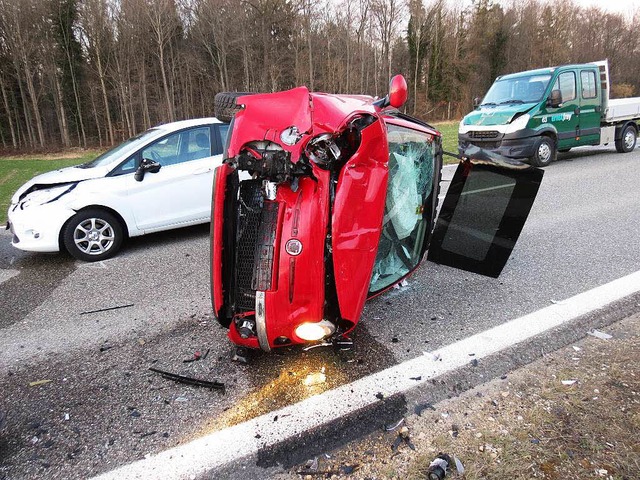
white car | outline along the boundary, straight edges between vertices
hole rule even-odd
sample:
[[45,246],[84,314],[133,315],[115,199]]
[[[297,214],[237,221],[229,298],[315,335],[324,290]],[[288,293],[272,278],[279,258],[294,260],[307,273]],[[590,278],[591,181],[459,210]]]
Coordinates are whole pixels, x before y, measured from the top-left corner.
[[12,244],[21,250],[40,252],[55,252],[65,249],[76,258],[87,261],[103,260],[115,254],[126,238],[210,221],[213,171],[220,163],[229,125],[214,118],[205,118],[171,123],[155,127],[122,143],[90,162],[36,176],[20,188],[12,197],[8,215],[8,225],[13,235]]

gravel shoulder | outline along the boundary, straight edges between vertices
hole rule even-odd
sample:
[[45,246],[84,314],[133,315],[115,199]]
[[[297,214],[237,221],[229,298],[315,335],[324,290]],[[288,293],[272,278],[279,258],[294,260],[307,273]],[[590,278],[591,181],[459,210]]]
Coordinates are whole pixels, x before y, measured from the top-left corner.
[[452,468],[446,478],[507,480],[536,478],[559,479],[599,478],[617,480],[640,478],[640,407],[640,315],[636,314],[604,329],[613,338],[605,339],[589,336],[574,344],[548,355],[503,377],[474,388],[457,397],[432,405],[425,404],[419,416],[412,412],[395,430],[385,432],[382,425],[378,433],[300,465],[277,477],[282,480],[292,478],[413,479],[426,478],[430,463],[441,452],[457,457],[464,467],[464,475]]

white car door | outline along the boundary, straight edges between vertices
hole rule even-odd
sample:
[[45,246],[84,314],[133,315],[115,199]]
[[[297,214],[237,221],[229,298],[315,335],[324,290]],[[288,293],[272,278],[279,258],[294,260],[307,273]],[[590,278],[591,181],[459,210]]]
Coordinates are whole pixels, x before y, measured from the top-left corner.
[[222,155],[212,156],[211,126],[201,126],[171,134],[149,145],[141,151],[140,157],[150,159],[159,163],[161,167],[157,173],[146,172],[141,182],[132,182],[129,192],[130,205],[134,215],[137,227],[141,230],[148,232],[186,225],[208,222],[210,218],[213,169],[221,163]]

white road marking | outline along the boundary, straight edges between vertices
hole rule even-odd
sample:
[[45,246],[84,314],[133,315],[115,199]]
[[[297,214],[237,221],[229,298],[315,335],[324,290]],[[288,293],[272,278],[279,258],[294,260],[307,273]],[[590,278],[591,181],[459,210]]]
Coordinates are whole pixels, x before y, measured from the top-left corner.
[[[95,478],[102,480],[121,479],[184,479],[199,475],[245,457],[256,454],[258,450],[269,447],[295,435],[304,433],[335,419],[339,414],[347,415],[379,401],[375,395],[381,393],[387,396],[405,392],[434,378],[468,364],[472,353],[475,359],[486,357],[632,294],[640,291],[640,275],[639,271],[519,318],[515,319],[442,348],[374,374],[275,411],[124,466]],[[420,376],[420,382],[412,379]],[[280,419],[274,422],[276,414]]]

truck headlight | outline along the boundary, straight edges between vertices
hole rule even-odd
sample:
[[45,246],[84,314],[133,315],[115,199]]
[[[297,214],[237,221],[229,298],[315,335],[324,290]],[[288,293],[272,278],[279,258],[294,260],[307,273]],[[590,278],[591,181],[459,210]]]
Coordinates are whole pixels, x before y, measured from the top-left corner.
[[515,119],[511,123],[506,126],[505,130],[505,134],[512,133],[522,129],[526,128],[527,125],[530,119],[530,114],[524,114]]
[[464,124],[464,118],[460,121],[459,126],[459,134],[465,134],[469,131],[472,126]]

